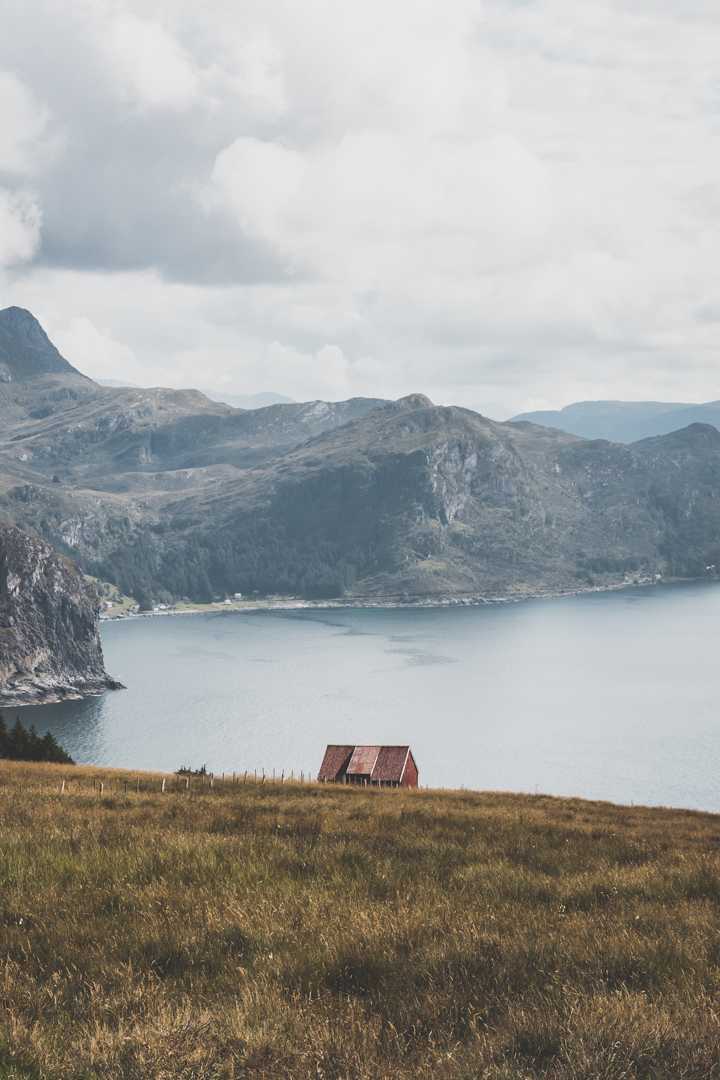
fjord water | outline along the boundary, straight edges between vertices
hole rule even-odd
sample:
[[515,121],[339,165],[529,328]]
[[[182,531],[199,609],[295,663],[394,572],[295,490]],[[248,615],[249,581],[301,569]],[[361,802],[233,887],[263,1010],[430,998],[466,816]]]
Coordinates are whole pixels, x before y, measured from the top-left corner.
[[700,582],[477,607],[233,613],[147,618],[103,623],[102,634],[107,670],[129,688],[82,700],[22,709],[23,722],[52,732],[78,762],[167,771],[206,764],[215,773],[254,770],[317,773],[326,742],[411,743],[418,764],[421,785],[535,792],[720,811],[720,583]]

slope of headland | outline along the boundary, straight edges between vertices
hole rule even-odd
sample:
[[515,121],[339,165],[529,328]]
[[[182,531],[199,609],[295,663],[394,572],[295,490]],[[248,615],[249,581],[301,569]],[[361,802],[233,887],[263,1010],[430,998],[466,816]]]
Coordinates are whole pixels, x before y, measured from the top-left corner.
[[[348,602],[429,603],[466,598],[497,599],[551,594],[670,577],[709,575],[720,562],[720,434],[709,424],[693,424],[678,432],[626,446],[522,422],[496,423],[468,409],[436,406],[420,393],[392,402],[369,399],[277,405],[246,412],[213,402],[197,391],[100,387],[50,354],[46,370],[20,378],[25,348],[15,333],[17,355],[10,382],[0,382],[0,515],[45,537],[97,579],[134,598],[142,608],[178,603],[209,604],[241,592],[245,597]],[[36,351],[45,339],[31,314],[9,309],[15,329],[20,321]]]
[[713,1077],[717,1068],[718,946],[720,935],[720,819],[712,814],[512,794],[364,789],[312,784],[240,784],[169,779],[163,794],[160,776],[75,767],[1,763],[0,769],[3,901],[0,1066],[9,1078],[101,1078],[108,1080],[255,1077],[459,1080],[472,1077],[536,1080]]
[[0,705],[40,703],[78,697],[108,689],[117,689],[122,685],[110,678],[105,670],[98,626],[99,603],[96,593],[74,561],[57,554],[46,540],[23,532],[11,525],[0,522]]

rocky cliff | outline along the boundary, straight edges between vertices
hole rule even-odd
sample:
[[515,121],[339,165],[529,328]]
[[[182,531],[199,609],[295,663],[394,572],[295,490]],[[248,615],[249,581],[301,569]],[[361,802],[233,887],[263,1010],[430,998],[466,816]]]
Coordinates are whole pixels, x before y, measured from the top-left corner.
[[79,697],[104,690],[122,688],[105,671],[98,626],[99,603],[95,594],[75,562],[59,555],[47,541],[0,521],[0,704],[39,703]]

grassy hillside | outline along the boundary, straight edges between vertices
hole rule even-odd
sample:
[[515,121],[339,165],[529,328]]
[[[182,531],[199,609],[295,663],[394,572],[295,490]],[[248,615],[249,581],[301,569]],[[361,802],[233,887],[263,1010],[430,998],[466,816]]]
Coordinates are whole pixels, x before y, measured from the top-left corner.
[[606,1078],[717,1078],[720,990],[720,818],[711,815],[547,798],[461,792],[370,791],[312,785],[207,785],[159,794],[159,777],[142,776],[139,795],[134,774],[54,766],[3,765],[0,771],[2,980],[0,984],[0,1077],[156,1077],[401,1078]]

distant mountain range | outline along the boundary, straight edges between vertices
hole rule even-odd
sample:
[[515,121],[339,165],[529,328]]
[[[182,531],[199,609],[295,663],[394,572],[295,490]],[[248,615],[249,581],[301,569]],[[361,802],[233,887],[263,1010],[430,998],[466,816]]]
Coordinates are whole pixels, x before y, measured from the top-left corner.
[[513,422],[523,421],[554,428],[589,439],[601,439],[628,444],[645,438],[667,434],[694,423],[710,424],[720,430],[720,401],[698,404],[652,402],[586,401],[572,404],[560,410],[537,411],[518,414],[512,418]]
[[[248,395],[239,395],[217,390],[211,390],[203,388],[201,392],[212,401],[228,404],[235,408],[246,410],[253,410],[275,404],[286,404],[297,403],[292,398],[272,392],[264,392]],[[113,379],[95,379],[98,385],[114,388],[126,388],[141,389],[138,385]]]
[[320,598],[414,598],[523,596],[667,575],[701,575],[720,563],[720,433],[704,422],[629,445],[593,440],[528,422],[497,423],[469,409],[436,406],[419,393],[391,402],[360,397],[343,402],[280,403],[246,412],[211,400],[199,391],[98,386],[64,361],[30,313],[15,308],[0,312],[0,354],[5,380],[0,382],[0,517],[50,540],[59,551],[73,555],[88,573],[115,584],[144,605],[185,596],[204,602],[236,592]]

